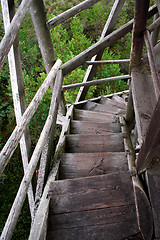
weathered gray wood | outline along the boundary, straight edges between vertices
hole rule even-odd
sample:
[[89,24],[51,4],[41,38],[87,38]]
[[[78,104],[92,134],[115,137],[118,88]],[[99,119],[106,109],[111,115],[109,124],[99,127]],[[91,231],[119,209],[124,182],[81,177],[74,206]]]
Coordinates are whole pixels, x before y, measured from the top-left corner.
[[146,29],[149,30],[151,32],[152,32],[157,28],[159,27],[160,23],[160,17],[159,17]]
[[123,98],[118,95],[113,95],[112,100],[113,100],[120,105],[117,106],[120,106],[125,109],[127,109],[127,102],[123,99],[125,98]]
[[50,199],[48,196],[48,193],[50,185],[51,182],[55,181],[57,174],[59,166],[59,161],[55,161],[51,172],[45,187],[40,203],[33,223],[31,227],[30,235],[29,236],[29,240],[33,240],[34,239],[38,240],[42,240],[46,239],[47,232],[48,218],[48,210]]
[[64,90],[75,88],[83,86],[91,86],[103,83],[106,83],[110,81],[116,81],[121,79],[122,80],[130,79],[130,76],[128,75],[124,75],[120,76],[117,76],[108,78],[95,80],[87,82],[78,83],[76,84],[65,85],[61,88]]
[[[14,106],[15,115],[17,124],[19,123],[20,119],[26,108],[25,96],[24,89],[23,79],[20,58],[19,45],[18,38],[16,38],[14,43],[8,55],[9,66],[10,72],[10,76],[12,89],[12,93]],[[27,169],[30,156],[31,152],[31,144],[29,132],[29,127],[22,137],[20,141],[20,146],[21,152],[24,171]],[[6,32],[10,24],[10,22],[14,15],[15,11],[14,0],[13,2],[9,1],[9,6],[7,1],[2,0],[1,3],[3,18],[5,30]],[[28,197],[31,216],[33,218],[34,203],[34,199],[32,185],[31,183],[28,190]]]
[[61,68],[63,72],[63,75],[67,75],[68,74],[79,66],[83,64],[89,59],[96,54],[107,47],[108,47],[112,44],[117,40],[131,31],[133,23],[133,19],[115,31],[99,41],[75,57],[67,62],[68,63],[63,64]]
[[[105,105],[109,105],[112,109],[112,107],[115,108],[115,107],[121,109],[123,111],[127,109],[127,106],[123,99],[120,97],[118,97],[118,99],[114,96],[113,95],[112,99],[104,97],[102,97],[99,103],[101,103]],[[120,102],[119,100],[120,98],[121,100]],[[118,100],[114,100],[115,99],[116,99]]]
[[149,31],[146,30],[144,33],[144,37],[147,50],[148,57],[149,61],[150,68],[153,82],[155,91],[155,94],[158,101],[160,90],[160,83],[158,73],[157,67],[155,61],[153,50],[152,42],[151,41],[151,37]]
[[135,2],[135,6],[134,23],[133,30],[132,43],[130,61],[130,73],[134,67],[139,65],[141,60],[143,47],[143,41],[144,43],[143,34],[146,27],[149,4],[150,0],[140,0],[142,1],[136,0]]
[[18,219],[21,210],[25,199],[26,193],[28,189],[29,184],[31,181],[38,162],[48,136],[49,132],[51,129],[53,123],[56,124],[56,120],[58,108],[58,104],[62,83],[62,79],[58,82],[57,80],[54,86],[52,98],[48,117],[44,126],[37,144],[30,161],[26,172],[25,173],[21,183],[14,202],[12,206],[11,210],[4,228],[1,236],[3,240],[4,239],[11,239],[12,235]]
[[104,61],[106,60],[96,61],[88,61],[84,64],[89,65],[96,65],[111,64],[118,64],[129,63],[130,61],[130,59],[125,59],[121,60],[108,60]]
[[[153,47],[157,44],[158,36],[159,36],[160,26],[160,18],[159,20],[159,24],[158,25],[153,31],[151,35],[151,39]],[[154,22],[153,23],[155,23],[155,21],[159,18],[159,14],[157,14],[159,13],[155,14],[154,18]]]
[[133,129],[135,124],[135,115],[133,103],[132,88],[132,87],[130,84],[129,94],[127,107],[126,116],[126,120],[128,127],[130,133]]
[[160,4],[159,0],[156,0],[156,4],[158,9],[159,16],[160,14]]
[[[49,231],[51,234],[49,239],[86,239],[97,239],[97,235],[99,239],[112,239],[114,240],[131,236],[139,232],[136,215],[136,209],[134,204],[133,191],[130,175],[127,171],[120,174],[113,174],[84,178],[68,180],[58,181],[51,185],[50,194],[51,198],[50,211]],[[129,214],[127,207],[132,209]],[[124,227],[130,223],[131,223],[130,227]],[[55,224],[53,227],[53,220]]]
[[84,121],[80,121],[72,120],[71,123],[71,134],[92,134],[90,133],[97,134],[104,134],[110,132],[116,133],[120,132],[120,124],[118,122],[114,123],[95,122]]
[[160,229],[159,225],[160,219],[160,187],[159,189],[160,183],[160,162],[158,158],[156,164],[153,164],[146,172],[145,177],[146,175],[146,179],[149,195],[149,197],[151,202],[152,210],[154,225],[154,230],[156,239],[159,239],[160,237]]
[[7,31],[0,44],[0,71],[2,67],[8,54],[11,47],[18,33],[20,27],[22,23],[29,8],[30,4],[32,0],[23,0],[20,5]]
[[118,118],[112,114],[102,113],[93,112],[84,110],[74,109],[74,119],[77,120],[89,121],[94,122],[92,121],[97,122],[101,122],[99,121],[106,123],[113,123],[118,121]]
[[115,114],[119,115],[121,114],[125,114],[125,110],[118,107],[114,105],[111,105],[108,101],[108,105],[107,103],[105,104],[101,104],[88,101],[89,102],[85,104],[82,109],[91,111],[100,112]]
[[43,83],[37,92],[35,96],[23,115],[20,120],[20,122],[16,127],[11,135],[9,139],[2,150],[0,154],[0,174],[2,173],[9,161],[9,160],[17,146],[25,130],[26,126],[27,126],[38,107],[44,95],[48,88],[54,80],[54,79],[61,64],[61,60],[57,60],[57,61],[53,67]]
[[137,220],[141,234],[142,234],[143,238],[148,240],[152,239],[153,233],[153,219],[151,206],[145,191],[139,179],[136,168],[135,162],[136,158],[131,139],[130,137],[128,128],[125,121],[123,117],[120,117],[120,123],[122,123],[122,131],[125,135],[126,133],[126,138],[124,140],[124,144],[125,152],[127,152],[128,164],[129,170],[131,174],[132,178],[134,192],[135,202],[137,214]]
[[67,135],[66,138],[66,152],[71,153],[78,153],[100,152],[119,152],[124,151],[123,140],[123,134],[119,133],[107,133],[107,134],[100,135],[102,134],[88,135],[75,135],[77,134],[71,135]]
[[45,9],[44,5],[43,0],[32,0],[31,3],[30,7],[30,11],[32,18],[32,19],[36,33],[39,45],[43,59],[45,67],[47,74],[48,74],[55,62],[55,55],[53,50],[53,46],[51,38],[50,33],[46,25],[46,16]]
[[155,108],[150,122],[148,128],[144,141],[138,156],[137,163],[137,168],[139,173],[144,171],[149,168],[152,164],[155,165],[157,161],[158,158],[159,160],[159,137],[160,131],[159,133],[160,127],[160,123],[159,119],[160,113],[160,98]]
[[63,154],[61,158],[60,170],[60,179],[69,179],[83,177],[98,175],[106,174],[123,171],[128,171],[128,164],[127,160],[126,153],[121,152],[115,153],[111,152],[105,153],[106,152],[102,153],[67,153]]
[[[119,14],[124,3],[124,1],[119,0],[116,0],[114,3],[114,4],[109,17],[103,30],[101,37],[102,40],[104,36],[105,36],[111,32],[117,20],[117,18]],[[88,68],[85,76],[83,82],[86,82],[92,80],[95,75],[96,71],[96,66],[89,66]],[[81,87],[77,96],[76,101],[77,102],[84,100],[88,90],[88,87]],[[154,15],[157,11],[156,4],[149,9],[148,18],[149,18]],[[92,57],[92,61],[100,60],[102,56],[103,52],[104,51],[102,51],[97,54],[97,56]],[[131,28],[132,30],[132,25]]]
[[86,0],[82,2],[75,6],[60,14],[47,22],[48,28],[51,29],[58,25],[59,24],[74,16],[75,15],[80,12],[87,8],[91,7],[91,6],[100,1],[101,0]]

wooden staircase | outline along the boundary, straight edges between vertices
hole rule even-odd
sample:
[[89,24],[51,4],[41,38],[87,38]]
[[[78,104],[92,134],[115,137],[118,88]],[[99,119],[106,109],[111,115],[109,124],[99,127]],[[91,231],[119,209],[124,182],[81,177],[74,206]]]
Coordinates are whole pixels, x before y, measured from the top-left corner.
[[98,102],[89,101],[74,110],[73,120],[71,120],[70,134],[66,136],[66,141],[65,152],[61,156],[61,161],[59,175],[59,180],[51,183],[49,194],[51,198],[50,203],[47,239],[66,240],[82,240],[95,239],[99,240],[142,239],[151,239],[152,231],[152,227],[144,233],[140,225],[136,210],[134,185],[132,181],[131,173],[129,171],[127,154],[124,144],[125,135],[121,129],[121,124],[118,118],[125,113],[127,106],[125,100],[121,97],[115,95],[111,98],[103,98]]

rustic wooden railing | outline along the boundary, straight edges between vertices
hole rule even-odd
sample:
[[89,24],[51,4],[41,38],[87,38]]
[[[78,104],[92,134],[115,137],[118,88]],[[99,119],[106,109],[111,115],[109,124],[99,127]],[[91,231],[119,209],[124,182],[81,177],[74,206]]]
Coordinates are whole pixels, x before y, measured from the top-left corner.
[[[10,239],[12,235],[22,207],[24,202],[28,187],[32,179],[34,173],[41,154],[45,145],[48,136],[51,128],[55,128],[56,121],[60,94],[62,85],[62,74],[58,73],[61,62],[62,61],[58,60],[57,61],[51,70],[49,74],[43,83],[30,104],[23,115],[20,122],[16,127],[13,132],[11,136],[5,145],[0,154],[0,160],[1,158],[0,167],[0,172],[2,173],[18,144],[25,130],[26,126],[27,126],[42,100],[43,97],[49,87],[54,80],[57,75],[53,90],[49,113],[45,124],[42,131],[39,139],[25,173],[16,197],[7,220],[0,239]],[[40,179],[42,182],[38,183],[36,195],[38,197],[41,191],[40,189],[44,178],[44,172],[43,167],[40,171],[41,178]]]

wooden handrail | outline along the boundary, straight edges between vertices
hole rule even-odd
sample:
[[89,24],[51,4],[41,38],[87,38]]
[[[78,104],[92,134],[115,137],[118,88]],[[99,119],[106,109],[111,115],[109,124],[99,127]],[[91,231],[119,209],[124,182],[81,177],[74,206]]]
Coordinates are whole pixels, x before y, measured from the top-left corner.
[[0,154],[0,175],[2,173],[9,161],[9,160],[14,152],[24,132],[26,127],[29,123],[32,117],[36,111],[44,95],[51,84],[53,82],[59,68],[61,64],[61,60],[57,60],[57,61],[52,68],[50,72],[37,92],[35,96],[24,113],[20,120],[20,122],[16,127],[5,145],[2,150]]
[[51,29],[58,25],[59,24],[65,21],[71,17],[75,16],[78,13],[90,7],[96,3],[100,1],[101,0],[86,0],[77,5],[60,14],[47,22],[48,28]]
[[89,65],[102,65],[105,64],[103,65],[108,64],[118,64],[129,63],[130,61],[130,59],[122,59],[118,60],[108,60],[94,61],[88,61],[84,64]]
[[[62,79],[61,77],[60,81],[56,81],[53,91],[52,98],[50,106],[49,114],[46,121],[37,144],[33,153],[26,172],[25,173],[21,183],[15,199],[13,204],[9,215],[2,233],[1,238],[6,240],[11,239],[14,230],[20,213],[25,199],[28,188],[29,185],[31,181],[42,151],[53,123],[56,124],[57,111],[58,111],[59,98],[62,85]],[[61,62],[60,60],[57,62]]]
[[84,86],[93,86],[93,85],[105,83],[111,81],[116,81],[121,79],[122,80],[126,80],[132,78],[128,75],[121,75],[123,76],[119,76],[107,78],[103,79],[95,80],[87,82],[83,83],[85,82],[75,84],[67,85],[62,86],[62,89],[65,90],[79,87]]

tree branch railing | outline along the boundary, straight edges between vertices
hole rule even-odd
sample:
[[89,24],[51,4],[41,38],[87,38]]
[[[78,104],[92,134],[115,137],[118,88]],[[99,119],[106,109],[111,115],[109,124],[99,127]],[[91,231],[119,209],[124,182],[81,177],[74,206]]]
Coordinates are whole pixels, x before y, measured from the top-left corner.
[[32,117],[36,111],[44,95],[53,81],[61,64],[61,60],[57,60],[57,61],[53,67],[43,83],[37,92],[35,96],[31,102],[21,118],[19,123],[16,127],[5,145],[2,150],[0,154],[0,175],[2,173],[9,161],[9,160],[14,152],[24,132],[26,127],[30,121]]
[[67,20],[68,19],[74,16],[84,10],[90,7],[100,1],[101,0],[86,0],[81,3],[71,8],[55,17],[47,22],[48,28],[51,29]]
[[[56,121],[59,101],[63,79],[62,77],[56,80],[54,85],[52,97],[48,116],[44,126],[37,144],[33,153],[27,169],[25,172],[16,197],[13,204],[9,215],[2,233],[1,238],[6,240],[11,238],[18,219],[20,213],[24,202],[29,185],[32,179],[34,173],[41,154],[43,150],[46,141],[49,133],[52,127],[55,128]],[[58,60],[57,61],[51,70],[49,74],[37,92],[34,98],[23,115],[21,120],[21,124],[15,128],[11,136],[2,150],[0,154],[0,161],[1,167],[0,165],[1,172],[3,171],[15,149],[18,144],[27,124],[28,124],[39,105],[44,95],[48,88],[54,80],[59,70],[61,62],[62,61]],[[6,151],[6,147],[9,148],[7,153]]]
[[62,90],[64,91],[66,90],[75,88],[83,86],[87,86],[89,87],[95,85],[109,82],[114,81],[121,80],[119,79],[123,80],[127,80],[132,78],[128,75],[123,75],[121,76],[110,77],[108,78],[100,79],[87,82],[78,83],[74,84],[66,85],[62,86]]

